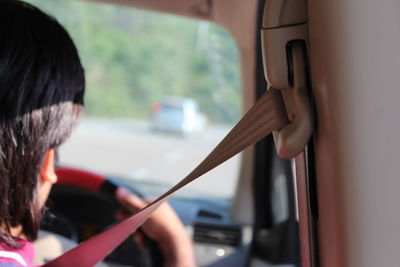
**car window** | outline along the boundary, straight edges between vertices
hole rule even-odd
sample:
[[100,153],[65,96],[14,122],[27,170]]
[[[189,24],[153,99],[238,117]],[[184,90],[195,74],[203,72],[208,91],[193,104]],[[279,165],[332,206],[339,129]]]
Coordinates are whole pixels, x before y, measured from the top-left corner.
[[[56,17],[67,29],[77,45],[85,68],[87,91],[85,101],[85,114],[80,125],[68,142],[60,148],[60,161],[62,165],[78,167],[108,175],[134,181],[147,187],[148,193],[156,195],[188,174],[217,144],[239,119],[242,112],[240,71],[237,47],[232,38],[224,29],[209,22],[135,9],[96,3],[62,0],[30,0],[30,2]],[[230,199],[234,194],[241,157],[237,156],[188,187],[185,192],[199,196],[213,196]]]

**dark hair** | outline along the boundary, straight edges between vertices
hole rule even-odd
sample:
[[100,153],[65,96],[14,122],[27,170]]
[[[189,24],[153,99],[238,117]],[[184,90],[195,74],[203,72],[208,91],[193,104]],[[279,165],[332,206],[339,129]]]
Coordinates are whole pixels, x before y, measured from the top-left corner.
[[72,129],[77,123],[82,112],[84,88],[84,74],[76,48],[68,34],[58,22],[38,9],[28,4],[14,0],[0,0],[0,143],[0,242],[13,247],[18,247],[18,243],[10,234],[11,227],[22,225],[23,232],[30,241],[36,239],[42,214],[38,199],[39,178],[42,164],[47,151],[60,145],[69,135]]

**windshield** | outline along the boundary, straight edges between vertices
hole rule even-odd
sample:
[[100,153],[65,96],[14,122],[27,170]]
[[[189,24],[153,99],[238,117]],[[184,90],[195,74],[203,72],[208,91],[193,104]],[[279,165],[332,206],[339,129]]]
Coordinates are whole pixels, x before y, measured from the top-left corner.
[[[238,52],[233,40],[225,30],[208,22],[124,7],[75,1],[31,0],[31,2],[54,16],[65,26],[77,45],[85,68],[87,92],[85,98],[85,115],[81,123],[70,139],[59,149],[61,165],[82,168],[114,177],[119,177],[160,188],[174,184],[188,174],[217,144],[239,119],[242,111]],[[239,155],[225,163],[185,189],[199,196],[211,196],[230,198],[234,193],[238,175],[240,160]]]

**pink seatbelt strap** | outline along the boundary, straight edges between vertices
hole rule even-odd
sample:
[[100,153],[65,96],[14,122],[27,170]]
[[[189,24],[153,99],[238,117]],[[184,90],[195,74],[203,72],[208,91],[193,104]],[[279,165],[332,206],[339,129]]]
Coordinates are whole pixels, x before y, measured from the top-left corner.
[[86,267],[91,267],[103,259],[117,247],[122,242],[148,219],[155,210],[173,193],[182,187],[196,179],[248,147],[254,144],[269,134],[274,130],[280,129],[288,123],[286,112],[283,105],[280,93],[272,89],[264,94],[208,156],[188,175],[168,191],[153,202],[137,213],[122,222],[95,236],[43,266],[48,267],[69,267],[73,266]]

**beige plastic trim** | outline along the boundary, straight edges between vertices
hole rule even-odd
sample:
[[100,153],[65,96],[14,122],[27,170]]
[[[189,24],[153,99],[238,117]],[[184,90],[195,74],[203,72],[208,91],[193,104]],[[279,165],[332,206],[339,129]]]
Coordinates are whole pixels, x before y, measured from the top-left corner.
[[284,90],[291,87],[288,78],[289,69],[287,61],[287,54],[286,47],[289,42],[295,40],[301,40],[308,41],[307,30],[307,24],[301,24],[288,27],[275,28],[271,29],[263,29],[261,33],[263,60],[265,76],[270,86],[276,89]]
[[274,138],[278,154],[280,157],[288,159],[296,156],[305,148],[312,133],[312,119],[307,86],[306,85],[306,76],[305,67],[306,59],[304,54],[304,50],[300,42],[296,42],[292,45],[293,75],[293,86],[288,89],[281,90],[283,100],[290,123],[283,128],[274,132]]
[[307,22],[308,15],[307,12],[307,1],[303,0],[274,0],[270,1],[266,1],[264,10],[263,19],[263,28],[273,28],[303,23]]
[[[306,81],[306,64],[307,56],[303,44],[307,46],[308,40],[307,7],[307,0],[277,0],[267,2],[264,8],[263,21],[263,28],[261,31],[262,51],[265,77],[270,87],[281,91],[288,117],[291,123],[283,128],[274,132],[275,143],[277,150],[279,156],[287,159],[292,158],[299,154],[305,147],[312,133],[312,125],[311,112]],[[294,46],[287,46],[290,42]],[[289,77],[294,77],[292,82]],[[289,63],[290,58],[294,61]]]

